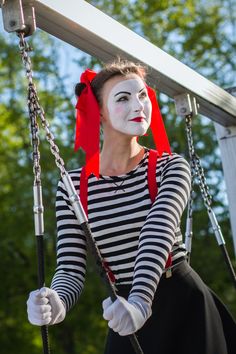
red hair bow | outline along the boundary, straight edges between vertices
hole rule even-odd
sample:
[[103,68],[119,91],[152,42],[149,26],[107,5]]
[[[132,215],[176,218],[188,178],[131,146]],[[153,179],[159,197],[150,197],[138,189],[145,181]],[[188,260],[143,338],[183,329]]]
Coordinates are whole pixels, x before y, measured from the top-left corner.
[[96,75],[96,73],[90,69],[86,69],[81,75],[80,82],[86,85],[77,101],[76,107],[77,111],[76,118],[75,148],[75,152],[81,147],[86,154],[86,161],[85,172],[87,178],[92,172],[99,179],[99,152],[100,118],[100,112],[98,103],[92,91],[91,82]]

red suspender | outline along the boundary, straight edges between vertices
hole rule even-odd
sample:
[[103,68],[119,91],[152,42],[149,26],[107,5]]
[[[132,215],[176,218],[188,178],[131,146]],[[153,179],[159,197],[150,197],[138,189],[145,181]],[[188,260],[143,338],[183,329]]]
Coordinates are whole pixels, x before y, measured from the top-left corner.
[[147,175],[148,181],[148,185],[150,198],[152,202],[153,204],[154,202],[158,191],[157,187],[156,178],[156,167],[158,155],[158,152],[155,150],[151,150],[149,151],[148,168]]
[[[147,174],[148,182],[148,187],[151,201],[154,203],[156,197],[158,192],[156,180],[156,168],[157,160],[158,156],[159,156],[157,151],[152,149],[149,151],[148,168]],[[87,197],[88,191],[88,181],[86,178],[85,172],[85,168],[83,167],[81,172],[80,183],[80,199],[86,215],[88,215]],[[171,255],[169,255],[165,268],[169,268],[172,264]]]
[[80,181],[80,191],[79,195],[81,202],[81,203],[86,214],[88,217],[88,207],[87,203],[88,185],[88,181],[86,177],[85,171],[85,167],[83,167],[81,172]]
[[[152,202],[153,204],[154,202],[158,192],[156,180],[156,168],[157,160],[158,156],[159,156],[157,151],[155,150],[151,150],[149,151],[148,170],[147,175],[148,181],[148,185],[150,198]],[[172,264],[171,254],[169,254],[166,264],[165,268],[169,268]]]

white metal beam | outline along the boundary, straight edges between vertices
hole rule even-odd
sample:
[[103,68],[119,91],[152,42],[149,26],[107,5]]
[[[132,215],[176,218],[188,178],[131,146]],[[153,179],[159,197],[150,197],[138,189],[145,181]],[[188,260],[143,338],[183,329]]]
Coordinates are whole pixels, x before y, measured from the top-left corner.
[[229,126],[236,125],[236,99],[224,90],[219,87],[154,45],[108,16],[83,0],[35,0],[36,22],[37,26],[56,37],[64,41],[105,62],[113,58],[118,54],[143,63],[150,68],[150,74],[148,80],[151,85],[155,85],[159,91],[164,93],[173,98],[176,95],[186,92],[195,96],[200,106],[199,112],[224,126]]

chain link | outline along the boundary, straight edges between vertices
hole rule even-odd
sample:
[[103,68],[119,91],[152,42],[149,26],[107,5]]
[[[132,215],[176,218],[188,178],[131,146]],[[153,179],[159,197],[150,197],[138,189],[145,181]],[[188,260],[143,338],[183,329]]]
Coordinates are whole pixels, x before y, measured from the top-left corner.
[[45,117],[44,111],[39,102],[39,99],[37,93],[36,88],[33,82],[33,75],[31,61],[28,53],[31,49],[26,41],[25,41],[23,33],[19,33],[20,40],[19,44],[20,52],[24,66],[26,71],[26,75],[28,80],[28,106],[30,119],[31,131],[31,137],[33,149],[33,170],[35,178],[36,183],[40,181],[40,175],[41,171],[40,164],[39,139],[38,135],[39,129],[37,122],[37,117],[39,117],[41,122],[42,126],[46,133],[46,138],[50,145],[50,149],[55,159],[55,163],[60,170],[61,171],[61,175],[65,175],[66,171],[64,162],[60,155],[59,149],[55,142],[54,136],[51,132],[49,123]]
[[192,180],[192,182],[195,175],[196,175],[198,179],[201,193],[204,201],[204,203],[208,211],[211,209],[212,201],[212,196],[210,195],[209,188],[207,184],[203,168],[199,157],[195,152],[193,140],[192,129],[192,117],[193,116],[190,115],[186,116],[186,130],[188,146],[190,158],[190,163]]

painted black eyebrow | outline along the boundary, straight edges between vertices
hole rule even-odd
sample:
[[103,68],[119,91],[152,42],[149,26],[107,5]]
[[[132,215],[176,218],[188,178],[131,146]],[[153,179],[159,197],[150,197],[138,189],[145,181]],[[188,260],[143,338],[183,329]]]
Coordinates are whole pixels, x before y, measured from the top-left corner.
[[[120,94],[126,94],[131,95],[131,93],[129,93],[131,92],[121,91],[117,93],[113,96],[115,97]],[[145,87],[143,87],[139,92],[139,93],[145,89]]]
[[117,93],[114,95],[114,97],[120,94],[127,94],[131,95],[131,93],[129,92],[123,91],[121,91]]

